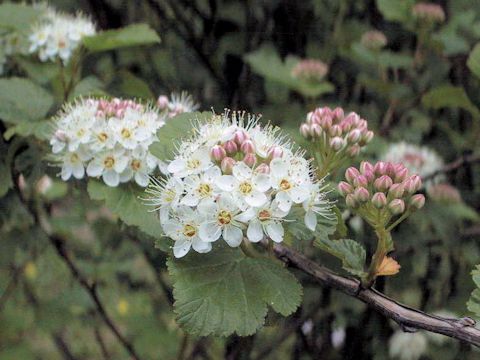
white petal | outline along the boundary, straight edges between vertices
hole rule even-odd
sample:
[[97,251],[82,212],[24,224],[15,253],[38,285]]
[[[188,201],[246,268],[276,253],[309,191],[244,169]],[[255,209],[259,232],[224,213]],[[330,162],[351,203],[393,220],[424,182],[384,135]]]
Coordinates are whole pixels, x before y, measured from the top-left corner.
[[237,247],[241,244],[243,237],[243,233],[241,229],[230,224],[224,227],[223,233],[223,237],[229,246],[233,247]]
[[213,200],[209,199],[205,199],[205,200],[199,203],[197,209],[200,214],[209,217],[215,217],[217,213],[218,209],[217,204],[214,203]]
[[252,191],[250,194],[245,197],[245,200],[248,205],[255,207],[259,207],[265,204],[268,200],[266,195],[262,192],[256,191]]
[[192,245],[193,249],[199,253],[206,253],[210,251],[211,251],[212,247],[211,243],[202,241],[200,238],[195,238],[197,239],[193,240]]
[[314,232],[317,224],[317,218],[315,212],[310,210],[305,213],[305,217],[304,218],[305,224],[307,227],[309,229]]
[[247,166],[243,161],[238,161],[233,167],[232,172],[235,178],[241,181],[251,178],[252,173],[252,169]]
[[252,219],[256,216],[256,211],[252,208],[248,208],[248,209],[240,214],[235,216],[234,219],[240,222],[246,223]]
[[282,211],[286,212],[290,211],[290,209],[292,205],[292,201],[289,196],[286,192],[280,191],[282,192],[277,193],[276,197],[275,198],[277,205],[278,203],[278,208]]
[[247,231],[247,235],[248,239],[252,242],[258,242],[263,239],[264,236],[262,227],[260,222],[258,221],[251,221],[248,227]]
[[266,227],[266,231],[268,236],[275,242],[279,243],[283,241],[284,231],[282,224],[279,222],[270,222]]
[[176,173],[182,171],[184,168],[185,170],[185,164],[186,166],[185,160],[181,159],[176,159],[169,163],[168,167],[167,165],[167,170],[171,173]]
[[269,190],[270,186],[270,177],[266,174],[257,174],[253,179],[253,183],[256,189],[262,192],[265,192]]
[[99,176],[102,174],[103,168],[99,163],[95,161],[91,161],[88,165],[86,170],[88,175],[88,176],[95,177]]
[[130,181],[134,174],[132,170],[133,169],[127,168],[120,174],[120,182],[123,183]]
[[138,185],[142,187],[146,187],[148,185],[149,181],[149,176],[146,174],[141,172],[137,172],[135,175],[135,180]]
[[224,191],[231,191],[234,189],[236,182],[235,178],[233,176],[229,175],[224,175],[217,178],[216,183],[219,188]]
[[73,176],[77,179],[82,179],[85,173],[84,165],[79,163],[74,165],[72,171],[73,169]]
[[189,206],[197,206],[199,202],[199,200],[197,196],[193,193],[189,193],[185,195],[180,202],[182,204]]
[[288,172],[289,164],[284,160],[280,158],[276,158],[271,161],[270,166],[270,173],[277,178],[283,177],[287,176]]
[[173,249],[174,255],[176,258],[180,258],[186,255],[189,251],[191,247],[191,242],[186,240],[179,240],[175,242]]
[[128,158],[124,156],[120,156],[115,159],[114,169],[116,172],[120,173],[125,169],[128,164],[129,159]]
[[222,231],[222,228],[217,225],[216,223],[212,222],[205,222],[200,225],[199,230],[199,235],[202,240],[208,242],[213,242],[219,239],[221,235]]
[[207,182],[212,183],[216,180],[215,179],[221,175],[221,171],[219,167],[218,166],[214,166],[205,171],[204,178]]
[[61,177],[63,181],[66,181],[71,177],[72,173],[72,168],[69,166],[63,166],[61,172]]
[[310,192],[308,186],[301,185],[297,185],[299,186],[296,186],[290,190],[290,196],[293,202],[297,203],[297,204],[301,203],[307,199],[310,195]]
[[119,174],[116,172],[112,170],[109,170],[104,172],[102,177],[104,182],[109,186],[113,187],[118,186],[119,182]]

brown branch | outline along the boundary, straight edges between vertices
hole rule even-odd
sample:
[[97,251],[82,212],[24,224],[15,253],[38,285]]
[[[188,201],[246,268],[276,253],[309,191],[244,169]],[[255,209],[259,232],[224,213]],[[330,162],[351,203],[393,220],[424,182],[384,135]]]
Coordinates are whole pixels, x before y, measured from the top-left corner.
[[401,326],[404,331],[414,332],[419,329],[445,335],[465,342],[475,346],[480,347],[480,329],[475,328],[475,323],[471,318],[453,319],[445,318],[425,313],[401,304],[374,289],[363,289],[359,281],[341,276],[314,262],[303,255],[288,247],[278,244],[274,245],[274,252],[280,259],[310,275],[323,285],[333,288],[353,297],[365,303],[388,318],[393,320]]
[[480,154],[471,154],[469,155],[465,155],[458,158],[452,162],[445,165],[445,166],[438,170],[422,178],[423,181],[429,180],[434,178],[435,177],[440,174],[451,172],[463,166],[474,163],[479,162],[480,162]]

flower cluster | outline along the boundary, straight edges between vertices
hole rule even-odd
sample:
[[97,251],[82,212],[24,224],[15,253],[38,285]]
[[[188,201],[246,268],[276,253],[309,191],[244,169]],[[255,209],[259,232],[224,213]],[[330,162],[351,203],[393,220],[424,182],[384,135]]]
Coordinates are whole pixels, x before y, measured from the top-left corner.
[[[444,162],[436,152],[426,147],[421,147],[403,142],[392,144],[388,149],[386,153],[382,156],[382,160],[388,162],[404,164],[410,172],[418,175],[423,178],[431,175],[440,170],[444,166]],[[443,179],[443,178],[440,174],[430,181],[426,182],[427,187],[433,182],[437,182]]]
[[38,56],[41,61],[54,61],[59,58],[65,63],[68,62],[74,52],[80,44],[83,37],[96,34],[95,26],[90,19],[79,14],[73,16],[57,12],[53,8],[48,8],[38,23],[34,25],[30,32],[29,39],[30,46],[29,53],[38,53]]
[[412,13],[415,19],[423,22],[435,24],[433,23],[443,23],[445,20],[445,12],[441,6],[433,3],[422,2],[414,5],[412,9]]
[[353,167],[347,169],[345,175],[346,181],[339,182],[338,189],[341,195],[345,197],[347,206],[351,208],[374,228],[381,227],[387,228],[394,216],[401,215],[407,215],[411,212],[419,209],[423,207],[425,202],[425,197],[421,194],[414,194],[422,187],[422,181],[418,175],[410,175],[408,170],[403,164],[395,164],[387,162],[379,162],[374,165],[364,161],[360,166],[360,170]]
[[314,109],[316,110],[307,114],[306,122],[302,123],[300,127],[300,132],[304,137],[313,141],[318,145],[317,159],[320,163],[320,167],[329,171],[340,166],[344,160],[357,156],[362,148],[373,139],[373,132],[368,130],[367,121],[363,119],[357,114],[352,112],[345,116],[343,109],[339,108],[332,109],[328,107]]
[[168,113],[168,117],[170,118],[182,113],[194,112],[200,107],[195,101],[191,95],[184,91],[183,90],[180,94],[176,93],[171,93],[170,99],[165,95],[160,95],[157,100],[157,106],[160,110]]
[[84,178],[85,171],[89,177],[101,177],[108,186],[116,186],[120,183],[127,182],[133,179],[139,185],[143,187],[147,186],[150,174],[154,171],[158,164],[158,159],[151,155],[147,148],[156,140],[156,131],[165,123],[165,118],[152,108],[132,101],[115,98],[111,100],[99,99],[89,99],[81,100],[71,105],[67,105],[55,120],[55,130],[50,141],[55,160],[61,164],[61,176],[63,180],[68,180],[72,175],[78,179]]
[[178,154],[168,165],[169,177],[163,181],[158,181],[146,190],[150,195],[150,203],[160,209],[160,220],[165,234],[176,242],[173,248],[175,257],[183,257],[192,248],[201,253],[210,251],[214,242],[222,238],[231,247],[238,247],[245,238],[254,243],[268,238],[275,242],[282,242],[284,237],[284,222],[293,208],[303,209],[305,225],[312,231],[317,227],[317,215],[331,217],[330,206],[320,181],[315,180],[309,162],[303,158],[303,153],[294,150],[291,144],[271,126],[260,127],[257,117],[238,112],[226,112],[222,115],[214,115],[209,122],[196,126],[194,136],[178,145]]
[[372,30],[364,33],[361,38],[361,44],[365,47],[372,50],[379,50],[386,46],[387,44],[387,39],[384,33],[376,30]]
[[328,71],[328,65],[319,60],[311,59],[306,59],[298,62],[293,68],[291,73],[292,77],[302,80],[310,82],[320,82],[324,78]]

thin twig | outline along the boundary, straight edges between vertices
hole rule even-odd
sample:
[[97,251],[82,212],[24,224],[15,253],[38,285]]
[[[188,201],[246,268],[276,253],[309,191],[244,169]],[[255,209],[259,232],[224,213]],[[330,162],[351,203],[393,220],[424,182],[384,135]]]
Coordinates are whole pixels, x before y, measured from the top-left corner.
[[273,247],[276,255],[287,263],[292,265],[315,278],[321,284],[338,290],[363,302],[382,314],[398,323],[404,330],[413,332],[419,329],[440,334],[463,341],[480,348],[480,330],[475,327],[475,323],[471,318],[454,319],[446,318],[428,314],[401,304],[374,289],[363,289],[359,281],[341,276],[314,262],[303,255],[288,247],[278,244]]

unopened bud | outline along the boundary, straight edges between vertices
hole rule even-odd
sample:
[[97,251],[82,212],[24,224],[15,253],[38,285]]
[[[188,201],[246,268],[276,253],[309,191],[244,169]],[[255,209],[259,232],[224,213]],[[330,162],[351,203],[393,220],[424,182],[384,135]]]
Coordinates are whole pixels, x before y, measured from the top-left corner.
[[157,102],[157,106],[162,110],[167,108],[169,103],[169,100],[167,96],[163,95],[162,95],[158,97]]
[[405,180],[407,178],[408,174],[408,169],[404,167],[396,170],[395,181],[397,182],[401,182]]
[[342,134],[342,130],[340,126],[338,125],[332,125],[329,130],[329,134],[331,137],[340,136]]
[[374,171],[377,176],[380,176],[385,174],[385,169],[386,163],[382,161],[378,161],[374,166]]
[[234,154],[238,151],[238,147],[236,143],[234,141],[230,140],[226,142],[225,143],[223,146],[226,151],[228,155]]
[[367,189],[363,187],[359,187],[355,190],[354,195],[356,200],[360,203],[364,203],[368,201],[370,197],[370,195]]
[[370,171],[373,172],[374,170],[372,164],[366,161],[362,161],[359,168],[360,168],[360,172],[363,174],[365,174],[366,171]]
[[356,157],[360,152],[361,147],[357,144],[353,144],[355,145],[352,145],[348,148],[347,153],[351,158]]
[[56,129],[54,136],[60,141],[65,142],[67,140],[67,136],[64,130],[58,129],[57,131]]
[[233,166],[234,166],[236,162],[233,158],[229,157],[225,157],[221,162],[221,169],[224,174],[231,174],[232,172]]
[[390,211],[393,215],[397,215],[402,214],[405,210],[405,204],[403,200],[399,199],[394,199],[389,203],[388,207]]
[[356,202],[355,198],[353,194],[348,194],[346,197],[346,205],[351,208],[356,208],[358,205],[357,200]]
[[275,158],[279,158],[283,156],[283,151],[281,147],[277,146],[273,146],[269,149],[268,154],[268,159],[271,160]]
[[243,130],[237,130],[234,135],[233,139],[240,147],[243,143],[243,142],[249,139],[249,135]]
[[353,184],[356,187],[366,187],[368,186],[368,182],[367,178],[363,175],[359,175],[354,179]]
[[322,132],[322,127],[321,129],[320,125],[313,123],[310,127],[310,136],[314,138],[319,138],[321,136]]
[[411,207],[416,210],[421,209],[425,204],[425,196],[422,194],[416,194],[411,197],[409,202]]
[[221,161],[226,156],[226,152],[224,148],[220,145],[217,145],[213,146],[210,153],[212,158],[217,161]]
[[349,183],[342,181],[338,184],[338,190],[341,195],[345,197],[347,195],[352,193],[353,192],[353,188]]
[[372,182],[374,180],[375,176],[373,172],[374,171],[366,170],[363,174],[363,175],[367,180],[368,182]]
[[247,153],[244,158],[243,161],[247,166],[252,167],[255,165],[256,161],[256,155],[252,153]]
[[345,177],[348,182],[352,184],[355,178],[360,175],[360,173],[357,169],[353,167],[349,167],[346,171],[345,173]]
[[268,174],[270,173],[270,169],[268,164],[262,163],[255,169],[255,172],[258,173]]
[[361,140],[361,145],[367,144],[373,139],[374,135],[373,131],[367,131],[363,136]]
[[339,151],[343,147],[345,143],[343,139],[339,137],[335,137],[330,140],[330,147],[335,151]]
[[360,130],[358,129],[354,129],[348,134],[347,138],[348,142],[354,144],[352,143],[357,143],[360,139],[362,135]]
[[390,188],[388,194],[390,198],[400,198],[402,197],[404,193],[404,189],[403,184],[393,184]]
[[240,148],[241,148],[241,151],[245,154],[255,153],[255,147],[254,143],[250,140],[247,140],[243,142]]
[[386,206],[387,204],[387,199],[384,193],[382,192],[378,192],[374,194],[371,201],[372,201],[372,203],[376,208],[380,209]]
[[310,127],[307,123],[303,123],[300,127],[299,129],[300,133],[303,137],[308,138],[310,137]]
[[391,178],[387,175],[382,175],[382,176],[376,179],[374,183],[374,187],[379,191],[383,191],[384,192],[386,191],[392,186],[393,182]]

